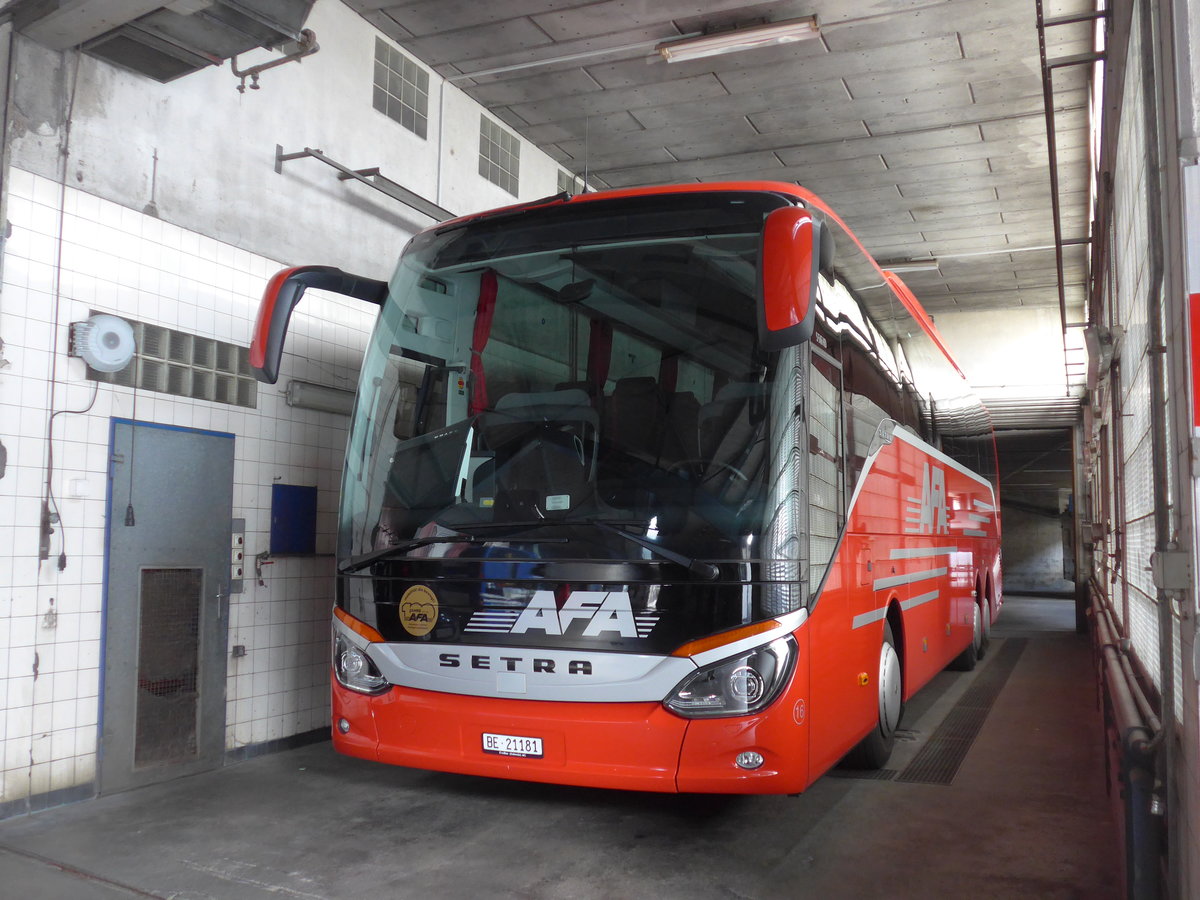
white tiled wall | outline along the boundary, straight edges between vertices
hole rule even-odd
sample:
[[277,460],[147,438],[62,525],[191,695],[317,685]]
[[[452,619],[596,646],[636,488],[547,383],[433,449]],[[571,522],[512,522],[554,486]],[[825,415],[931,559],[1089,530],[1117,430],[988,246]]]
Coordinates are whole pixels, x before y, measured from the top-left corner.
[[[9,171],[8,219],[13,225],[3,259],[0,328],[5,365],[0,364],[0,437],[8,451],[8,471],[0,481],[0,744],[3,748],[0,803],[92,782],[95,776],[102,642],[105,500],[110,418],[134,418],[134,390],[86,381],[83,361],[66,358],[68,323],[85,319],[92,308],[241,345],[248,345],[261,287],[281,264],[15,168]],[[260,385],[256,410],[144,391],[136,392],[136,420],[235,434],[234,517],[246,519],[247,557],[268,548],[271,486],[277,482],[318,486],[318,553],[332,553],[346,417],[287,407],[282,389],[293,378],[352,390],[375,310],[355,301],[313,294],[295,310],[278,386]],[[228,659],[226,747],[232,749],[323,727],[328,723],[328,623],[333,594],[331,557],[281,559],[264,568],[261,587],[248,569],[244,593],[232,597],[229,644],[246,646],[246,656]],[[56,409],[71,410],[54,420],[52,487],[62,514],[47,562],[38,562],[40,508],[46,477],[48,423],[52,377]],[[63,572],[55,565],[61,549],[68,555]]]
[[[256,410],[137,391],[115,386],[87,383],[82,361],[66,359],[67,326],[95,309],[246,346],[263,283],[281,264],[247,249],[284,258],[287,264],[337,264],[369,277],[385,277],[409,230],[425,217],[383,204],[361,185],[339,183],[319,161],[298,158],[277,172],[274,148],[319,147],[346,164],[382,166],[383,173],[458,214],[512,202],[512,197],[477,175],[480,106],[434,74],[429,136],[423,141],[371,107],[375,27],[337,0],[318,0],[306,24],[319,34],[323,50],[300,65],[274,70],[260,92],[237,93],[226,67],[211,67],[163,86],[84,54],[56,53],[18,34],[12,105],[32,127],[10,129],[5,191],[12,234],[4,248],[0,320],[0,438],[9,454],[0,489],[0,805],[91,782],[95,779],[102,641],[105,494],[110,419],[117,417],[235,434],[234,518],[246,518],[249,557],[268,546],[270,488],[275,481],[318,486],[318,551],[331,552],[346,418],[287,408],[281,393],[289,378],[352,389],[373,312],[345,298],[308,296],[293,316],[278,388],[260,386]],[[327,634],[333,587],[331,558],[280,560],[265,569],[263,587],[250,576],[231,604],[230,646],[245,645],[246,656],[228,659],[227,748],[253,745],[327,725]],[[64,518],[46,563],[37,561],[50,408],[80,411],[55,418],[53,488]],[[523,141],[521,198],[553,194],[560,166],[554,159]],[[196,129],[197,108],[222,127]],[[162,219],[139,212],[153,196]],[[68,148],[68,188],[57,181]],[[64,547],[68,563],[61,573],[54,563]],[[73,97],[46,85],[74,84]]]

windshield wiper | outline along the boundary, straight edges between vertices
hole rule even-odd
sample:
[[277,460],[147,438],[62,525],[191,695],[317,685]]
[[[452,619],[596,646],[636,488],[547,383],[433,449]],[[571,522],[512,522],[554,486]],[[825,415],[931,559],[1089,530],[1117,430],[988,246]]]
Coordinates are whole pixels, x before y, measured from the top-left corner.
[[720,574],[718,567],[713,563],[695,559],[667,548],[649,538],[628,532],[600,519],[584,520],[589,524],[630,541],[669,561],[673,562],[708,580],[715,580]]
[[[351,574],[366,568],[378,561],[404,554],[413,549],[434,544],[447,543],[460,543],[481,544],[495,542],[495,538],[466,534],[452,534],[454,535],[426,536],[412,539],[354,557],[338,568],[338,574]],[[567,538],[551,538],[538,541],[538,543],[565,543]]]
[[[606,520],[587,518],[583,519],[543,519],[517,522],[473,523],[470,527],[477,530],[488,530],[506,528],[519,532],[555,526],[591,526],[615,535],[643,547],[659,557],[675,563],[708,580],[715,580],[720,576],[719,568],[713,563],[692,558],[663,546],[653,540],[624,530]],[[511,535],[501,538],[468,534],[420,537],[354,557],[338,569],[339,574],[351,574],[368,567],[378,561],[403,554],[419,547],[440,543],[466,543],[479,544],[511,540]],[[536,543],[568,543],[568,537],[539,538]],[[641,521],[617,520],[620,525],[641,525]]]
[[[564,518],[507,523],[510,527],[528,529],[555,526],[570,526],[585,525],[595,527],[621,537],[642,547],[662,558],[675,563],[708,580],[715,580],[719,575],[719,568],[713,563],[695,559],[670,549],[648,538],[624,530],[616,525],[643,525],[641,520],[614,520],[616,524],[607,520],[591,518]],[[484,527],[500,527],[502,523],[487,523]]]

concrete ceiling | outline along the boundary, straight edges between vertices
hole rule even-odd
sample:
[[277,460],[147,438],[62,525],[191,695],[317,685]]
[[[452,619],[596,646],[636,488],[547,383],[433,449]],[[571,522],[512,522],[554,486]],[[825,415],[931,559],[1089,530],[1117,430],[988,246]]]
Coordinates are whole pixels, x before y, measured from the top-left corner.
[[[766,179],[798,182],[822,196],[846,221],[877,259],[898,271],[932,315],[969,378],[988,403],[998,430],[1061,427],[1075,421],[1087,371],[1081,328],[1062,326],[1036,0],[344,0],[401,46],[596,188],[671,182]],[[1069,326],[1083,321],[1088,261],[1090,65],[1064,65],[1053,70],[1053,115],[1063,245],[1062,294]],[[138,16],[180,15],[209,8],[213,0],[0,0],[0,11],[53,47],[73,44],[115,27],[130,29]],[[699,33],[816,15],[820,38],[670,65],[654,50],[656,43]],[[1046,29],[1046,57],[1053,63],[1092,52],[1094,24],[1070,21]],[[1095,0],[1042,0],[1047,21],[1088,13]],[[311,0],[251,0],[267,9],[310,6]],[[220,0],[231,9],[248,0]]]
[[[795,180],[826,199],[881,262],[925,260],[930,268],[900,273],[937,322],[1002,429],[1059,426],[1074,421],[1086,372],[1081,330],[1061,327],[1047,136],[1035,1],[1029,0],[790,0],[747,5],[743,0],[490,0],[348,0],[367,20],[521,134],[596,187],[739,179]],[[1085,301],[1089,207],[1089,65],[1067,65],[1053,70],[1066,320],[1080,322]],[[654,49],[655,43],[698,32],[817,15],[820,39],[668,65]],[[1094,25],[1085,21],[1046,28],[1047,55],[1052,62],[1092,51]],[[1089,0],[1046,0],[1047,20],[1089,12]]]
[[0,20],[11,18],[14,28],[45,47],[61,50],[77,46],[99,58],[165,82],[217,64],[257,46],[270,47],[301,38],[301,28],[315,0],[0,0]]

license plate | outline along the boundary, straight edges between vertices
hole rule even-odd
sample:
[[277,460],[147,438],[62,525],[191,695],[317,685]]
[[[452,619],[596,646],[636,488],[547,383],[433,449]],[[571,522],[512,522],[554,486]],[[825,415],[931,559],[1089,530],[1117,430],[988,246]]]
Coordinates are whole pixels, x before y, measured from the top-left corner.
[[490,733],[482,733],[482,748],[485,753],[528,758],[543,758],[543,743],[541,738]]

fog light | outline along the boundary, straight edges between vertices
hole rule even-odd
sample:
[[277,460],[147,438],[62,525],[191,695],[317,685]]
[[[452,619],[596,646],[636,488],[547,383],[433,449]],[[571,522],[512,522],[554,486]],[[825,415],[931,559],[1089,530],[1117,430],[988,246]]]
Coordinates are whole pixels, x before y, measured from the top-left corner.
[[760,768],[765,762],[764,758],[760,753],[753,751],[745,751],[737,755],[735,762],[738,767],[747,770],[754,770]]
[[347,734],[350,730],[350,724],[348,720],[344,718],[339,718],[337,725],[338,731],[343,734]]

